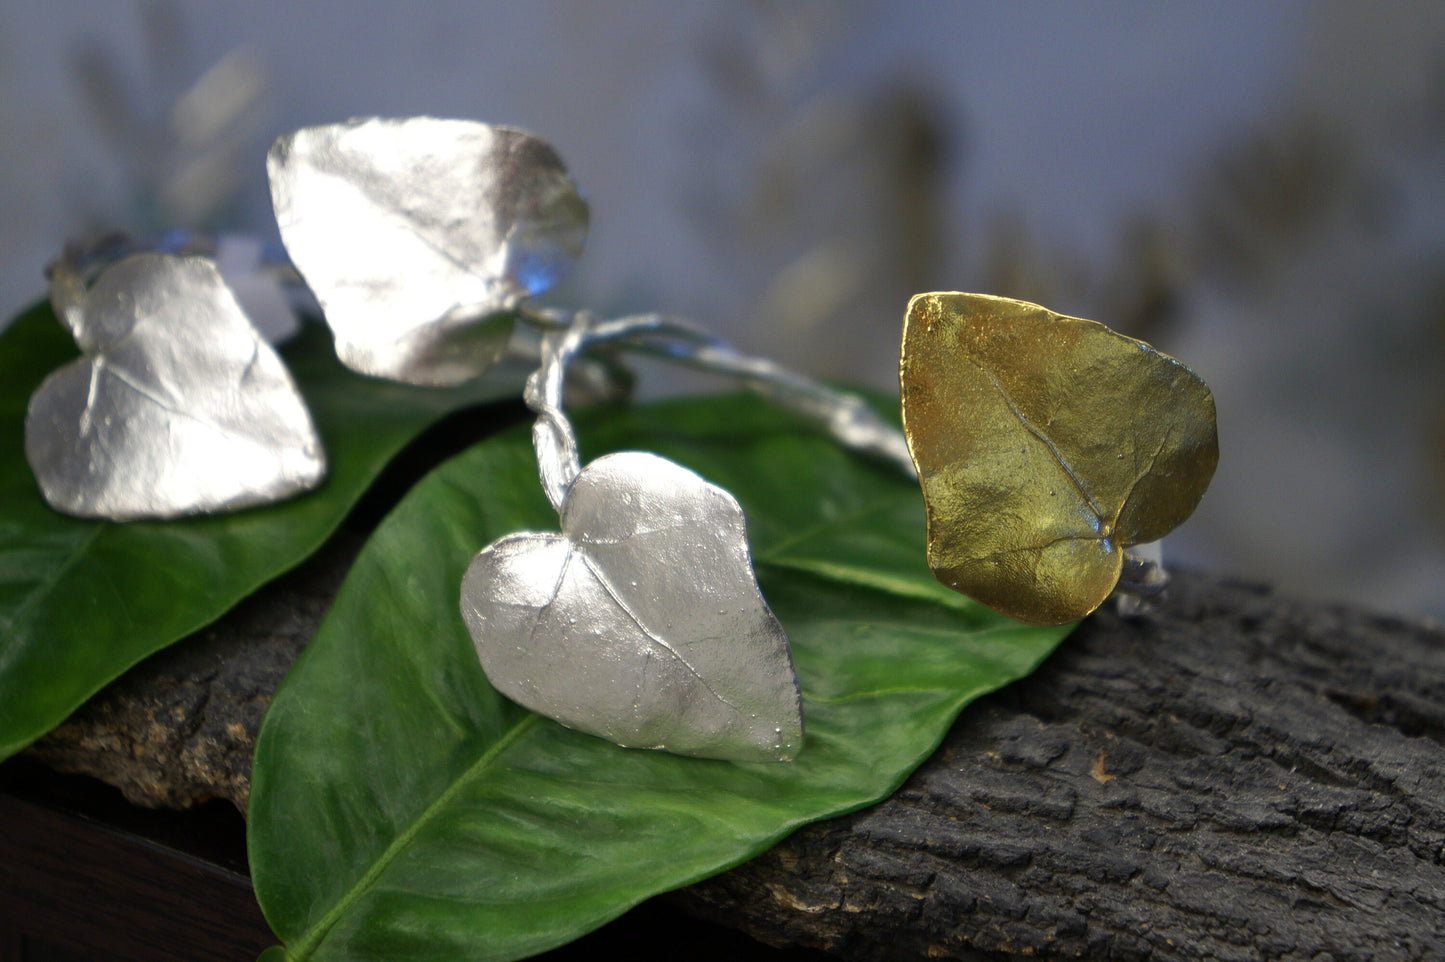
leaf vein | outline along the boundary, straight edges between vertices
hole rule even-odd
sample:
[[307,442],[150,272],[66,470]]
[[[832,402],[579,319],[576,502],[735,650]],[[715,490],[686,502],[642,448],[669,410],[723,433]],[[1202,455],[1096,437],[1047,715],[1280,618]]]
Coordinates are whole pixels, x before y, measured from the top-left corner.
[[897,505],[890,501],[860,507],[832,517],[823,519],[800,531],[778,541],[762,552],[753,554],[755,561],[767,561],[787,550],[825,531],[855,524],[875,514],[881,514],[895,509]]
[[479,757],[470,767],[419,814],[377,857],[358,880],[317,923],[304,933],[288,957],[299,962],[311,956],[329,931],[377,880],[423,829],[476,777],[491,766],[508,748],[541,719],[539,715],[529,713]]
[[1097,541],[1106,540],[1097,535],[1062,535],[1048,540],[1040,544],[1000,549],[969,559],[974,562],[986,562],[1004,556],[1029,552],[1041,552],[1057,544],[1068,541]]
[[1029,420],[991,371],[974,358],[967,356],[967,360],[980,370],[989,380],[1005,403],[1024,428],[1047,448],[1061,469],[1074,485],[1080,495],[1094,513],[1099,522],[1102,522],[1104,515],[1091,496],[1081,480],[1066,461],[1052,440]]
[[1171,423],[1166,429],[1163,437],[1149,460],[1148,465],[1141,471],[1137,471],[1135,476],[1128,489],[1120,501],[1119,507],[1111,522],[1111,527],[1117,526],[1119,520],[1128,504],[1138,484],[1152,471],[1159,457],[1168,443],[1174,427]]
[[603,574],[585,553],[578,552],[586,566],[616,605],[620,608],[647,639],[670,654],[717,700],[740,715],[743,714],[739,708],[713,688],[702,674],[675,648],[665,639],[648,628],[623,600],[620,595]]

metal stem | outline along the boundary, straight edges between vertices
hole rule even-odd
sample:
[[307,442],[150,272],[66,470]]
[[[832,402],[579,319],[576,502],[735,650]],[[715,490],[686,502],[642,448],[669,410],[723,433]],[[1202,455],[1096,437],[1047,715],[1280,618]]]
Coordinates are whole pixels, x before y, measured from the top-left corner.
[[[638,314],[600,322],[587,313],[529,309],[521,313],[522,319],[548,332],[547,338],[557,337],[559,331],[567,331],[566,340],[542,343],[542,368],[565,364],[576,354],[598,343],[615,342],[622,348],[705,371],[737,378],[748,388],[781,407],[823,427],[844,446],[892,461],[910,478],[917,476],[902,433],[878,415],[860,396],[830,388],[767,359],[746,355],[686,319],[658,313]],[[545,430],[556,432],[555,418],[560,414],[560,374],[554,374],[557,404],[543,408],[529,403],[553,425]],[[573,337],[580,319],[586,332]]]
[[641,330],[628,338],[628,346],[641,353],[665,358],[692,368],[737,377],[747,388],[779,406],[823,427],[844,446],[892,461],[911,479],[917,475],[902,432],[879,416],[859,395],[830,388],[768,359],[748,355],[680,318],[653,314],[620,319],[638,324]]

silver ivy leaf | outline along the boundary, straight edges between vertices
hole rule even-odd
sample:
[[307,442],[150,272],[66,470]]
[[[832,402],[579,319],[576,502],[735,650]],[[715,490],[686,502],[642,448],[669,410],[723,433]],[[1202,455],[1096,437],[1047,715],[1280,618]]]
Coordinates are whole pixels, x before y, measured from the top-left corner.
[[681,754],[744,761],[790,760],[800,748],[803,733],[799,692],[785,635],[762,598],[752,572],[742,511],[733,496],[681,466],[652,454],[625,451],[592,461],[572,484],[561,510],[562,534],[524,532],[503,537],[477,554],[462,583],[461,607],[484,670],[494,686],[510,698],[565,725],[629,747],[662,749]]
[[309,414],[291,378],[274,350],[258,335],[210,260],[149,253],[132,256],[107,269],[79,303],[61,312],[85,355],[51,373],[31,397],[26,418],[26,455],[48,504],[64,514],[113,520],[162,519],[271,503],[316,486],[326,473],[324,455]]
[[551,145],[522,130],[473,122],[423,118],[364,119],[296,131],[277,140],[268,154],[268,171],[276,215],[287,252],[321,303],[343,363],[363,373],[426,386],[454,385],[484,373],[504,351],[511,331],[510,313],[521,300],[550,288],[582,254],[589,210]]

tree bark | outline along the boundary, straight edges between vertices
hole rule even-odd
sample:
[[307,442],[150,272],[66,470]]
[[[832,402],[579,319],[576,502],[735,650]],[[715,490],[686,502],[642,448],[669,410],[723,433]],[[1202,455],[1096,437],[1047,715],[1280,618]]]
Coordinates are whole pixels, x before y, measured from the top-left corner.
[[[1445,957],[1445,749],[1445,632],[1349,609],[1280,601],[1259,587],[1184,573],[1159,607],[1129,621],[1106,609],[1088,618],[1036,674],[966,709],[936,754],[891,799],[856,814],[807,827],[746,865],[669,896],[672,904],[775,945],[814,947],[851,959],[990,958],[1006,955],[1124,959],[1406,959]],[[53,766],[105,777],[141,804],[184,805],[213,796],[244,806],[254,734],[271,692],[318,619],[356,547],[345,542],[255,597],[211,630],[148,661],[30,750]]]
[[1088,618],[1035,675],[967,708],[935,756],[887,801],[851,816],[805,828],[753,862],[673,896],[687,910],[729,922],[772,944],[807,944],[856,959],[972,958],[995,954],[1122,959],[1408,959],[1445,957],[1445,810],[1441,810],[1445,767],[1445,635],[1436,628],[1344,609],[1278,601],[1262,588],[1183,574],[1162,607],[1132,622],[1104,610]]

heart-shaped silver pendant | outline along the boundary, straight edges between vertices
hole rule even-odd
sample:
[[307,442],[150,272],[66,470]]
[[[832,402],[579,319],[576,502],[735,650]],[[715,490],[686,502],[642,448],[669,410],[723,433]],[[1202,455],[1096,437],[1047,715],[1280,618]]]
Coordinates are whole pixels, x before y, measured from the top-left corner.
[[307,409],[281,359],[252,326],[212,262],[202,258],[145,253],[128,257],[106,270],[91,289],[60,311],[85,355],[51,373],[30,398],[26,422],[26,454],[46,501],[59,512],[75,516],[117,520],[162,519],[242,508],[281,500],[318,485],[326,472],[324,454]]
[[743,761],[790,760],[800,748],[803,734],[800,696],[785,634],[762,597],[752,571],[741,507],[729,493],[669,460],[639,451],[604,456],[586,466],[571,484],[560,510],[562,534],[526,532],[505,536],[482,550],[469,565],[461,589],[461,610],[487,677],[502,694],[567,726],[631,747],[661,749],[680,754]]
[[278,139],[268,153],[268,172],[276,216],[287,252],[320,302],[343,364],[363,373],[426,386],[451,386],[484,373],[506,349],[513,323],[509,314],[521,300],[551,287],[581,254],[588,226],[588,208],[551,145],[524,130],[469,121],[417,117],[405,119],[372,118],[299,130]]

